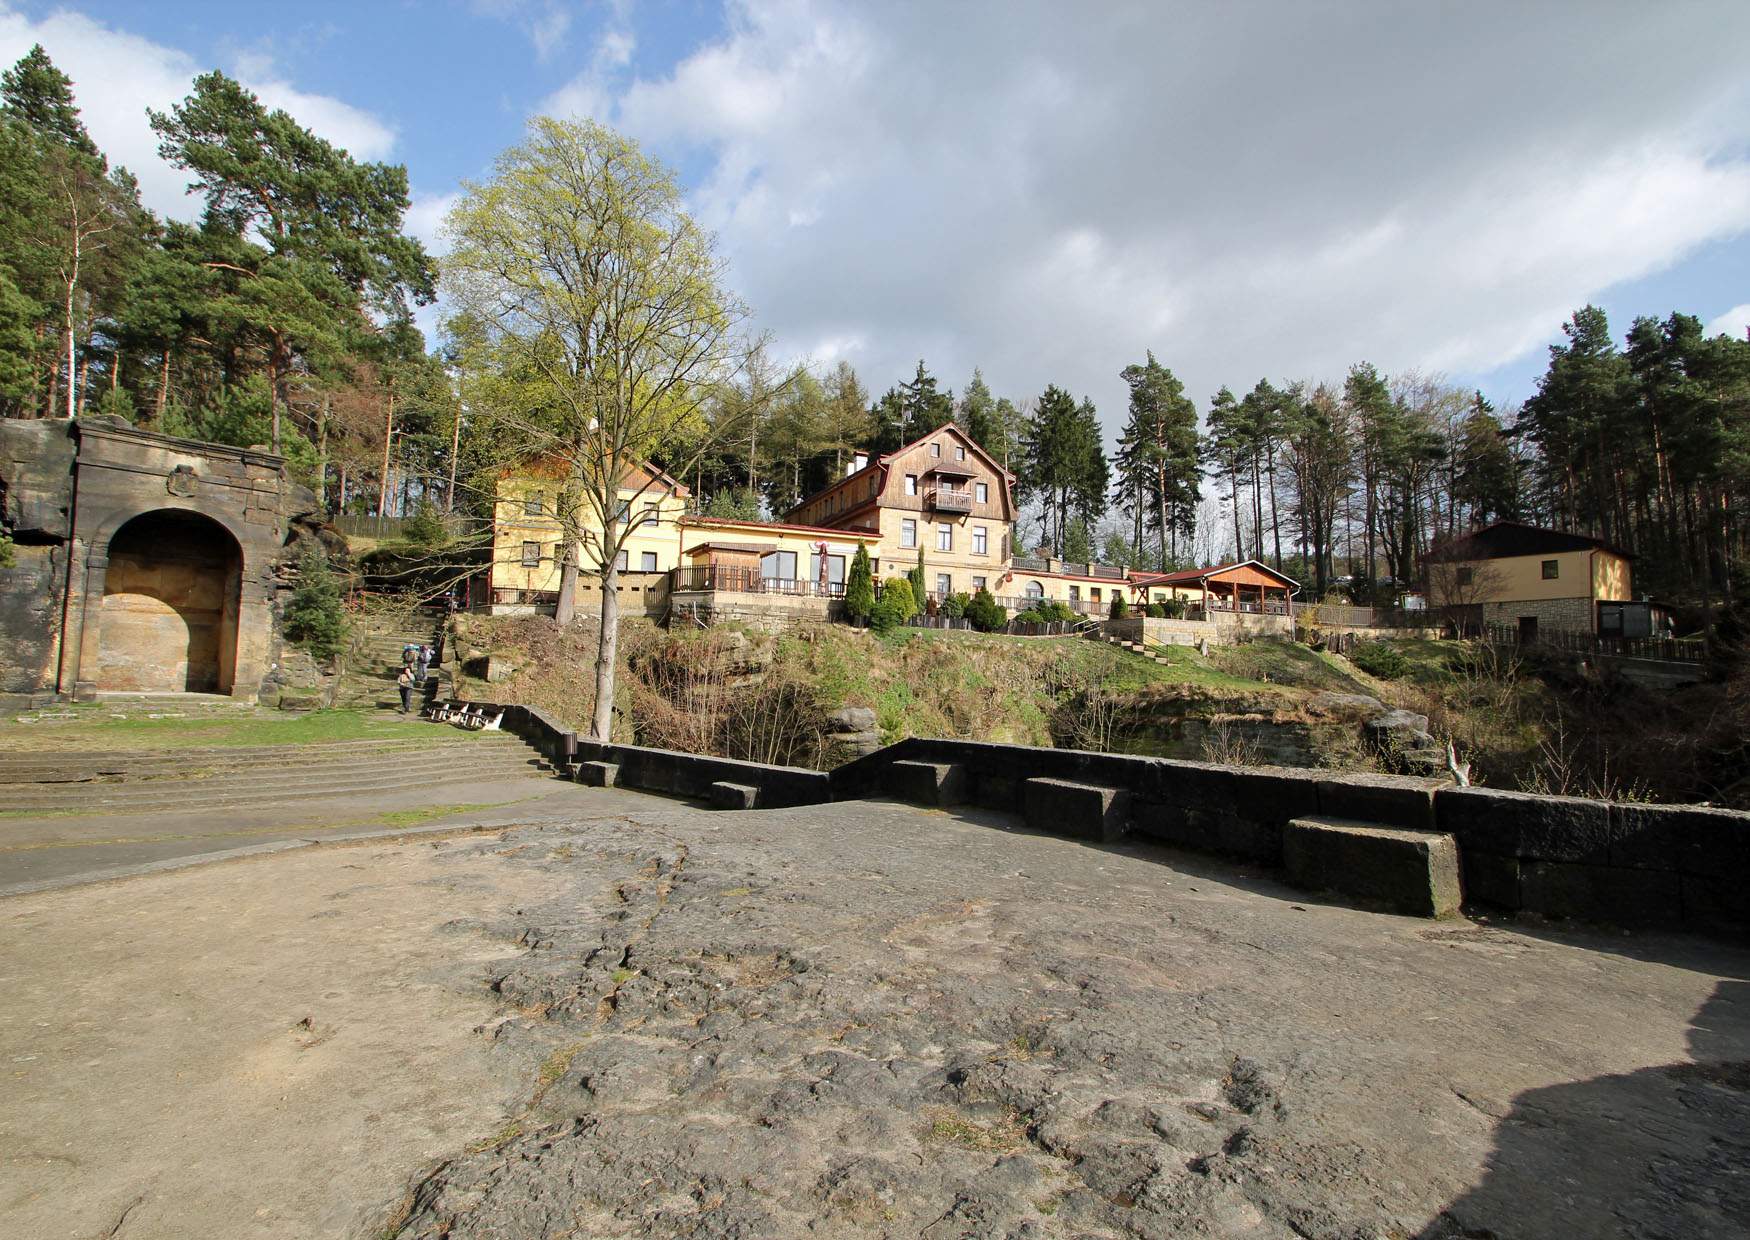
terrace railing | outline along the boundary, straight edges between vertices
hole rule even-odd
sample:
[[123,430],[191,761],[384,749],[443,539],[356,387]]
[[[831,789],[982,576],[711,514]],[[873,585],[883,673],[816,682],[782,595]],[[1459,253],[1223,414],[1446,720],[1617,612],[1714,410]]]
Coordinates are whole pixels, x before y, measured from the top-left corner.
[[821,582],[815,579],[788,578],[764,575],[760,569],[730,565],[711,565],[675,569],[673,573],[672,590],[686,592],[730,592],[752,594],[772,594],[801,597],[843,598],[845,585],[841,582]]
[[1697,638],[1631,637],[1602,636],[1581,631],[1551,629],[1541,630],[1529,639],[1522,639],[1517,626],[1491,625],[1484,626],[1483,639],[1495,646],[1529,646],[1585,656],[1638,659],[1698,666],[1706,661],[1707,641]]

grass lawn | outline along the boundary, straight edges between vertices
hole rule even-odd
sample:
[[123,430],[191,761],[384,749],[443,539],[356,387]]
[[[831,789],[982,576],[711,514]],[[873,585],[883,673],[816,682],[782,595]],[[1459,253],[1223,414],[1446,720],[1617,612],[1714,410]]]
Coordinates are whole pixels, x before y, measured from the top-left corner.
[[169,750],[189,748],[263,746],[392,739],[416,743],[433,743],[469,733],[373,716],[364,712],[338,710],[296,714],[263,711],[255,714],[237,711],[236,717],[192,715],[182,718],[146,718],[146,713],[174,713],[179,709],[171,699],[144,706],[130,703],[124,711],[105,705],[72,708],[83,718],[49,719],[28,724],[9,722],[0,725],[0,746],[18,749],[138,749]]

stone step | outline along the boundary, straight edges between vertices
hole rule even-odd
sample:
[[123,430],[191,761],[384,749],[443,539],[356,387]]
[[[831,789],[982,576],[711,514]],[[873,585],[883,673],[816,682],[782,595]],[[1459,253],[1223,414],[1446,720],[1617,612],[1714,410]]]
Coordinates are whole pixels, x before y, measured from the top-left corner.
[[107,814],[147,812],[186,808],[191,809],[238,808],[261,805],[270,800],[274,806],[285,802],[361,796],[440,787],[464,787],[482,782],[526,778],[532,780],[551,778],[531,767],[522,772],[492,772],[458,771],[427,777],[387,781],[377,780],[360,783],[311,785],[301,789],[275,791],[269,799],[257,794],[229,792],[221,794],[186,792],[174,796],[130,797],[117,796],[111,799],[62,803],[45,806],[8,806],[8,810],[47,813],[100,811]]
[[451,769],[494,769],[526,763],[533,753],[524,748],[472,754],[462,763],[453,756],[385,757],[326,763],[230,764],[201,767],[162,768],[156,771],[137,771],[78,781],[60,779],[8,780],[7,809],[27,800],[77,795],[87,790],[162,787],[172,784],[183,786],[251,785],[265,790],[320,779],[386,774],[439,772]]
[[216,789],[254,790],[264,794],[317,782],[355,781],[460,772],[515,770],[530,765],[534,754],[526,750],[471,757],[463,764],[450,759],[431,759],[415,762],[385,761],[336,764],[329,766],[285,766],[250,768],[231,767],[212,771],[177,771],[150,778],[109,778],[78,782],[52,782],[14,783],[8,786],[5,808],[14,809],[84,797],[104,798],[161,792],[167,789],[211,790]]
[[412,744],[366,748],[363,741],[358,748],[341,748],[318,754],[293,747],[268,752],[238,753],[228,750],[179,751],[151,754],[111,754],[83,753],[20,755],[0,764],[0,785],[92,779],[97,776],[127,778],[152,778],[184,772],[198,772],[229,769],[271,771],[287,769],[319,769],[336,762],[433,760],[453,763],[464,756],[470,761],[507,753],[525,752],[524,743],[509,734],[491,733],[422,745]]

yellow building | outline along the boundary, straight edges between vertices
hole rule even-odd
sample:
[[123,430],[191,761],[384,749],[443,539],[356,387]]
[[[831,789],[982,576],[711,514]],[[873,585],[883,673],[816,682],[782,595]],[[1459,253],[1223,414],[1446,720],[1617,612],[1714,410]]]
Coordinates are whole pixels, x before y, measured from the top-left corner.
[[785,514],[785,522],[876,536],[871,552],[876,579],[904,575],[917,567],[921,550],[928,594],[937,598],[986,588],[999,595],[1010,562],[1015,511],[1012,475],[952,422],[939,427],[892,452],[872,458],[859,452],[846,476],[804,500]]
[[[498,607],[552,603],[557,597],[565,547],[555,505],[561,480],[540,470],[503,479],[495,506],[492,558],[489,579],[492,602]],[[619,490],[623,519],[632,524],[619,556],[619,570],[627,576],[621,587],[633,606],[642,605],[639,596],[664,589],[667,574],[683,565],[681,519],[687,511],[690,489],[655,468],[643,468],[628,476]],[[580,556],[579,603],[598,592],[599,579],[586,575],[597,569],[600,541],[588,538]]]
[[1568,631],[1598,632],[1598,603],[1632,600],[1632,567],[1630,554],[1594,537],[1509,522],[1499,522],[1433,550],[1428,558],[1428,597],[1430,606],[1464,627],[1480,624],[1515,626],[1523,640],[1533,640],[1540,627]]

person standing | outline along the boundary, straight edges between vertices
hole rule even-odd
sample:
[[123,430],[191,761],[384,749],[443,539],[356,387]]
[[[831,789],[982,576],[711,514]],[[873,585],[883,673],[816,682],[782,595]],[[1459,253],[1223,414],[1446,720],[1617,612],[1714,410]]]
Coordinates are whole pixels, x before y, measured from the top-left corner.
[[415,682],[413,669],[411,665],[403,665],[397,677],[396,682],[401,702],[400,713],[405,715],[411,712],[412,696]]

